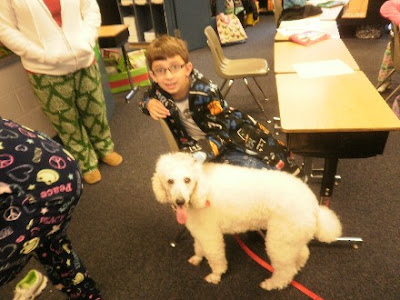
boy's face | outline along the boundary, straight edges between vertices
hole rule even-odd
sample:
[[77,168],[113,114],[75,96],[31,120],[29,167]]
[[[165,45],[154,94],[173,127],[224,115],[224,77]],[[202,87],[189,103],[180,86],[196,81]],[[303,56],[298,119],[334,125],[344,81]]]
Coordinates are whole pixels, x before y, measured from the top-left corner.
[[189,62],[185,64],[184,60],[179,55],[175,55],[175,56],[167,58],[166,60],[157,60],[152,63],[150,74],[152,78],[164,91],[168,92],[172,96],[174,100],[179,100],[183,98],[187,95],[189,88],[189,76],[193,68],[192,64]]

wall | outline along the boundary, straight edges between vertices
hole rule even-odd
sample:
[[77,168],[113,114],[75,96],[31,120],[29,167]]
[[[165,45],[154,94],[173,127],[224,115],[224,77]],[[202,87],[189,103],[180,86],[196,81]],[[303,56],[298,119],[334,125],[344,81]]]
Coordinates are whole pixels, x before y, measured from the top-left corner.
[[39,103],[36,99],[30,86],[27,75],[21,64],[19,58],[14,55],[13,56],[1,59],[0,64],[0,116],[7,118],[33,129],[41,131],[52,137],[55,136],[55,132],[51,124],[40,108]]

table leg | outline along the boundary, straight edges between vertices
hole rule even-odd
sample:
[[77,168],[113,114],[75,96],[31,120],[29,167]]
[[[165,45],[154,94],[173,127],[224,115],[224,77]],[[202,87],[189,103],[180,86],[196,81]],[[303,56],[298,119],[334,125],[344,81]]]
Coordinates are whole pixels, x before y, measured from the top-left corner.
[[124,44],[121,48],[125,63],[125,66],[127,71],[127,75],[131,89],[125,98],[127,103],[129,103],[130,98],[132,98],[138,90],[138,87],[135,87],[132,80],[130,71],[131,67],[129,62],[129,58],[126,51]]
[[[321,184],[320,197],[320,204],[325,205],[329,207],[332,196],[333,190],[335,183],[335,177],[337,169],[338,163],[338,158],[325,158],[324,171],[322,180]],[[358,249],[363,242],[362,238],[358,237],[340,237],[334,242],[330,245],[344,245],[353,247],[354,249]]]
[[335,184],[335,177],[337,169],[338,163],[338,158],[325,158],[324,171],[324,172],[321,184],[320,197],[320,204],[325,205],[329,207],[332,196],[334,184]]

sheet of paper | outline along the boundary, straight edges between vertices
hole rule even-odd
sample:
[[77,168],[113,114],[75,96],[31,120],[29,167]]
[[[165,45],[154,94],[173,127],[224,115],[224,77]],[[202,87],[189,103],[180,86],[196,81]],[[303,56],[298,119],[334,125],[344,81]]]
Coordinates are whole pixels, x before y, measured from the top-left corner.
[[343,6],[336,6],[338,7],[326,8],[322,8],[322,14],[319,15],[319,19],[323,21],[330,20],[336,20],[338,16],[343,8]]
[[[336,20],[337,18],[344,6],[348,4],[350,0],[342,0],[343,4],[343,5],[338,6],[330,8],[322,8],[322,14],[321,14],[317,17],[321,20]],[[306,3],[316,6],[319,4],[327,2],[329,0],[310,0]]]
[[[330,1],[328,0],[308,0],[307,3],[309,4],[316,5]],[[339,1],[343,2],[344,5],[347,5],[348,4],[350,0],[341,0]]]
[[336,21],[321,21],[317,19],[302,19],[304,20],[286,21],[282,21],[280,27],[276,30],[284,36],[288,37],[293,34],[300,33],[306,31],[318,31],[323,32],[329,34],[331,38],[340,38],[339,32],[337,26]]
[[331,60],[311,62],[296,64],[293,65],[293,67],[298,74],[300,78],[310,78],[330,76],[353,73],[355,71],[340,59],[334,59],[336,60]]

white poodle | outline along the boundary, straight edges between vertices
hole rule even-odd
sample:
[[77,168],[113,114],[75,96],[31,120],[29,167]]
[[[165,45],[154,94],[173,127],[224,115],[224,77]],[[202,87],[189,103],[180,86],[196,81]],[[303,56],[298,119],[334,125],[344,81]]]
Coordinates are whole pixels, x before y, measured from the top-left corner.
[[265,244],[266,250],[274,270],[271,278],[267,279],[259,285],[266,290],[286,288],[297,273],[306,263],[310,253],[307,245],[314,237],[323,242],[332,242],[341,235],[341,224],[336,214],[325,206],[320,206],[313,192],[299,179],[285,172],[253,169],[223,164],[211,163],[199,164],[190,154],[178,153],[161,155],[157,163],[156,170],[152,178],[153,189],[158,202],[171,204],[175,208],[178,222],[186,225],[194,239],[194,255],[188,260],[192,264],[198,266],[205,256],[213,272],[204,278],[208,282],[216,284],[220,282],[222,274],[227,271],[227,264],[223,234],[232,234],[260,230],[267,230]]

